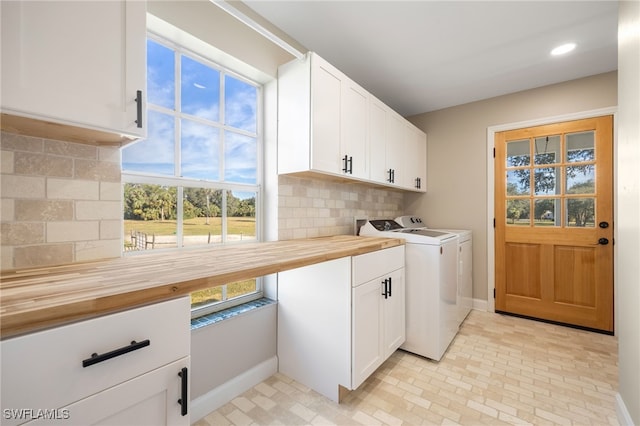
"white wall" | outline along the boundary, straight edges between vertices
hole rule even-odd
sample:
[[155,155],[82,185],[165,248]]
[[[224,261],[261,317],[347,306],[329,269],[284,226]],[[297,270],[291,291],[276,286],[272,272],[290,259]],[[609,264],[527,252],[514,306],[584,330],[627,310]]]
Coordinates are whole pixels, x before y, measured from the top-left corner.
[[617,305],[619,353],[619,394],[617,398],[620,423],[640,425],[640,261],[640,174],[640,5],[639,1],[621,1],[619,8],[619,37],[618,60],[619,75],[618,96],[619,101],[617,131],[617,212],[616,219],[617,235],[615,246],[617,256],[616,271]]
[[525,91],[409,117],[410,121],[427,133],[428,149],[427,179],[428,185],[426,194],[405,194],[405,212],[422,216],[430,227],[438,228],[471,229],[473,233],[473,299],[487,300],[487,238],[487,226],[489,219],[487,215],[487,129],[492,126],[557,116],[609,107],[617,106],[617,72],[603,74]]

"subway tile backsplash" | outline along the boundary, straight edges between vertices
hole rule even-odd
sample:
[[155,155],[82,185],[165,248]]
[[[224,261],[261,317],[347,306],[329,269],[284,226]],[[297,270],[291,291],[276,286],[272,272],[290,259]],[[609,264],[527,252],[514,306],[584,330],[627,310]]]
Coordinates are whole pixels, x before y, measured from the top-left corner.
[[121,188],[120,155],[118,147],[100,147],[20,135],[2,132],[0,136],[1,160],[1,241],[2,245],[1,266],[3,270],[35,267],[119,257],[121,253],[122,201]]
[[403,213],[403,191],[383,188],[371,187],[358,183],[348,183],[284,175],[280,175],[279,180],[279,201],[278,205],[279,239],[284,240],[300,238],[308,238],[335,235],[354,235],[354,217],[383,218],[395,218]]

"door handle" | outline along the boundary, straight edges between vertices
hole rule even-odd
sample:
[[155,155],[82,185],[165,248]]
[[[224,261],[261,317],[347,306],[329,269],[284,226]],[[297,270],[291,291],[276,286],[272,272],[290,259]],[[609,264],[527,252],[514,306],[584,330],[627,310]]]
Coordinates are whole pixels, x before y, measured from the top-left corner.
[[598,240],[598,244],[601,245],[607,245],[609,242],[610,241],[606,238],[601,238]]
[[178,374],[181,379],[181,398],[177,402],[181,407],[181,416],[187,415],[188,411],[188,368],[184,366]]
[[599,223],[599,227],[603,229],[605,229],[609,227],[609,223],[605,221],[603,221]]

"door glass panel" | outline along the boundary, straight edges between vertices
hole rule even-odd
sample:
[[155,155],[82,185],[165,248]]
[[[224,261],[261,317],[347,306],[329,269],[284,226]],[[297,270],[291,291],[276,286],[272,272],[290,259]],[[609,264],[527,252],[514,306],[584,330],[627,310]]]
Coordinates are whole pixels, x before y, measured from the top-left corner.
[[559,216],[561,201],[559,198],[545,198],[543,199],[537,199],[534,201],[535,215],[534,226],[560,226],[560,214]]
[[506,221],[507,225],[521,225],[530,226],[530,201],[527,197],[527,199],[515,199],[507,200],[506,205]]
[[530,164],[530,140],[520,140],[518,141],[511,141],[507,143],[506,166],[511,167],[525,166]]
[[592,131],[584,132],[569,134],[565,134],[566,142],[566,162],[576,162],[595,161],[595,150],[594,148],[595,138],[593,130]]
[[552,164],[560,162],[560,135],[548,136],[534,139],[534,160],[535,164]]
[[571,166],[566,167],[566,194],[595,194],[595,164],[587,164],[589,165]]
[[566,227],[586,227],[593,228],[595,225],[595,198],[588,198],[570,198],[566,200]]
[[507,171],[507,184],[506,189],[507,195],[530,195],[530,169],[519,169],[517,170],[511,170]]
[[557,168],[536,168],[534,174],[535,191],[535,195],[552,195],[557,193],[557,175]]

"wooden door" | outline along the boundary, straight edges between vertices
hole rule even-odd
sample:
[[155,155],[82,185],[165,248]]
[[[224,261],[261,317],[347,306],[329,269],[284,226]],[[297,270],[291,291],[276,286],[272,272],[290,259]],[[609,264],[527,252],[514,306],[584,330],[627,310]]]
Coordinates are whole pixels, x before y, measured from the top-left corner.
[[613,329],[613,207],[612,186],[613,116],[608,116],[507,131],[495,135],[495,223],[496,311],[520,315],[612,333]]

